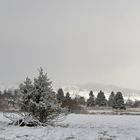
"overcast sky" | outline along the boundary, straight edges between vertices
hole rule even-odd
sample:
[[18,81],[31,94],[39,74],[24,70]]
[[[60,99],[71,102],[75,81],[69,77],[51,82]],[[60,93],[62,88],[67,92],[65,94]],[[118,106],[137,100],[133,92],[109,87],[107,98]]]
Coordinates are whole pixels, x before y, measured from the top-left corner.
[[21,0],[0,0],[0,84],[8,86],[17,84],[24,80],[27,75],[31,77],[36,76],[38,67],[42,66],[50,78],[54,81],[54,85],[61,85],[65,83],[69,84],[72,83],[84,83],[91,82],[107,84],[113,84],[119,86],[137,89],[140,89],[140,0]]

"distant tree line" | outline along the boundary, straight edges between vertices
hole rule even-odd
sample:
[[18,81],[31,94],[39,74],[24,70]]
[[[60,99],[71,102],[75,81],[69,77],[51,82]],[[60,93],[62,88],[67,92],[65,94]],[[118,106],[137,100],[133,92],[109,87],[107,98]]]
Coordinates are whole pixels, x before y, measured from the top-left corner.
[[2,92],[1,90],[0,93],[0,111],[4,111],[5,109],[5,111],[10,109],[15,108],[16,105],[15,102],[17,98],[20,98],[20,95],[18,90],[17,89],[11,90],[12,89],[7,89],[6,91],[6,89]]
[[[82,105],[89,107],[97,107],[95,106],[104,107],[111,107],[115,109],[125,109],[125,107],[133,107],[131,108],[137,107],[135,108],[140,107],[140,102],[139,100],[133,101],[129,99],[124,103],[124,100],[123,95],[121,92],[117,92],[116,94],[113,92],[112,91],[108,99],[109,100],[107,100],[103,91],[100,91],[97,95],[97,97],[95,97],[92,90],[89,93],[89,97],[87,100],[83,97],[78,95],[77,96],[73,98],[71,97],[69,92],[65,92],[67,93],[65,95],[64,92],[62,88],[61,88],[57,90],[56,97],[59,104],[61,104],[61,107],[67,107],[70,112],[74,112],[80,110]],[[21,98],[21,91],[23,92],[21,89],[23,88],[21,83],[20,85],[20,89],[16,89],[13,90],[9,89],[2,91],[0,91],[0,110],[6,110],[16,108],[14,107],[18,108],[17,104],[16,103],[17,98]],[[29,89],[30,87],[29,82],[30,84],[30,80],[28,77],[25,82],[26,85]],[[26,105],[27,107],[27,104]]]
[[62,88],[60,88],[59,90],[58,88],[57,94],[56,94],[58,102],[60,103],[62,108],[67,108],[69,112],[74,113],[72,112],[79,113],[82,111],[82,107],[79,105],[85,105],[86,102],[84,97],[78,96],[78,94],[75,98],[71,98],[70,94],[68,91],[64,96],[64,92]]
[[126,109],[126,107],[132,107],[132,108],[136,107],[140,107],[140,101],[133,101],[129,99],[125,102],[124,101],[123,94],[121,92],[117,92],[116,94],[112,91],[108,99],[109,100],[107,100],[103,91],[100,91],[97,95],[97,97],[95,97],[92,90],[89,93],[89,98],[86,100],[84,97],[80,96],[77,95],[75,98],[71,98],[69,93],[68,91],[65,95],[63,90],[61,87],[59,90],[58,88],[57,94],[57,98],[62,107],[68,107],[71,112],[75,111],[76,108],[81,108],[78,106],[84,105],[88,107],[110,107],[114,109]]
[[123,96],[121,92],[117,92],[115,95],[114,92],[111,92],[111,93],[108,100],[107,100],[103,91],[101,91],[97,94],[97,98],[95,98],[92,91],[90,91],[89,95],[89,99],[87,101],[87,106],[89,107],[100,106],[98,107],[105,106],[103,107],[107,106],[111,107],[115,109],[125,109],[125,105]]
[[[89,97],[87,100],[83,97],[78,95],[72,98],[69,92],[64,93],[63,89],[61,88],[56,91],[56,92],[52,89],[51,82],[47,77],[47,75],[43,73],[43,69],[41,68],[40,68],[38,77],[33,80],[27,77],[24,82],[20,84],[18,88],[13,90],[9,89],[2,91],[0,91],[0,111],[4,110],[15,109],[23,111],[27,111],[36,116],[40,118],[40,120],[46,120],[42,117],[45,115],[42,115],[45,110],[48,111],[48,108],[50,112],[55,110],[55,112],[62,110],[58,107],[65,108],[67,108],[69,112],[80,112],[83,108],[83,106],[92,107],[111,107],[115,109],[124,109],[127,107],[140,107],[140,101],[133,101],[129,99],[125,102],[124,101],[123,95],[121,92],[117,92],[116,94],[112,91],[108,99],[107,100],[103,91],[99,91],[96,98],[92,90],[89,93]],[[50,115],[48,114],[44,114],[48,117]],[[36,112],[41,112],[37,114],[36,113]],[[49,108],[51,107],[56,107],[54,108]]]
[[62,88],[60,88],[57,93],[57,98],[62,105],[62,107],[68,107],[70,111],[72,111],[74,107],[75,104],[80,105],[86,105],[88,107],[93,107],[95,106],[104,107],[108,106],[116,109],[125,109],[125,106],[123,96],[121,92],[117,92],[115,95],[114,92],[111,92],[111,93],[108,100],[106,98],[104,92],[100,91],[97,95],[97,98],[95,98],[95,97],[92,90],[91,90],[89,94],[89,97],[86,102],[84,97],[78,97],[78,96],[73,99],[70,96],[69,92],[66,93],[66,96],[64,96],[64,92],[63,92]]
[[97,106],[102,107],[112,107],[114,109],[125,109],[127,107],[136,108],[140,107],[140,101],[138,100],[133,101],[129,99],[124,102],[123,94],[121,92],[117,92],[116,94],[112,91],[108,99],[109,100],[107,100],[103,91],[101,91],[98,93],[96,99],[95,97],[92,90],[91,90],[89,94],[89,99],[88,97],[86,105],[89,107],[93,107]]

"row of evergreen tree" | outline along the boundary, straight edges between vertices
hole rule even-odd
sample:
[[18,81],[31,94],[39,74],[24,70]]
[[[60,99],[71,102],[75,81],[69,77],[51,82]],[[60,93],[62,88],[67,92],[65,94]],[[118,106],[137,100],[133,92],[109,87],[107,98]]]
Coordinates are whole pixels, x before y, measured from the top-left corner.
[[121,92],[117,92],[116,94],[113,92],[111,92],[111,93],[108,100],[106,98],[104,92],[100,91],[97,95],[97,97],[96,99],[93,93],[93,91],[90,91],[88,100],[87,101],[87,105],[88,107],[92,107],[97,105],[98,106],[107,106],[117,109],[125,109],[124,99],[122,94]]
[[102,106],[107,106],[117,109],[125,109],[124,99],[122,94],[121,92],[117,92],[116,94],[113,92],[111,92],[111,93],[108,100],[107,100],[103,91],[101,91],[98,93],[96,99],[95,97],[92,90],[91,90],[89,94],[89,97],[86,102],[84,97],[76,96],[73,100],[70,96],[69,92],[66,93],[66,96],[64,96],[64,92],[62,88],[60,88],[57,93],[57,101],[58,99],[59,103],[62,103],[62,106],[68,106],[73,104],[71,102],[75,101],[76,102],[78,103],[76,104],[80,104],[87,105],[87,107]]
[[85,102],[85,98],[83,97],[78,96],[74,98],[71,98],[71,97],[69,92],[67,92],[65,96],[64,93],[64,92],[62,88],[58,89],[58,90],[56,95],[58,103],[60,104],[62,108],[66,108],[64,107],[68,108],[68,111],[71,112],[79,112],[81,109],[80,105],[83,104],[84,106]]

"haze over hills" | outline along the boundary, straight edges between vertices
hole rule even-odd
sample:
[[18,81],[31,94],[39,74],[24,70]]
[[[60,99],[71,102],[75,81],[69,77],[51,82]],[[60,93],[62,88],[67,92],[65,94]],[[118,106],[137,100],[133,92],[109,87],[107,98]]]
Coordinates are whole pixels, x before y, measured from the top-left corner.
[[71,92],[69,93],[74,97],[76,95],[80,95],[86,97],[84,98],[88,98],[89,91],[92,90],[93,90],[94,95],[97,96],[97,94],[101,89],[105,94],[107,98],[108,98],[110,94],[112,91],[117,92],[119,91],[123,93],[124,98],[127,99],[129,98],[133,100],[140,100],[140,90],[131,89],[127,88],[123,88],[118,86],[112,85],[108,85],[96,83],[88,83],[84,84],[70,85],[66,85],[62,87],[65,93],[67,92]]
[[79,84],[80,89],[86,89],[91,90],[92,89],[94,91],[98,91],[103,90],[105,92],[112,92],[110,91],[118,92],[119,91],[127,95],[128,94],[134,93],[139,94],[140,94],[140,90],[131,89],[129,88],[125,88],[113,85],[108,85],[97,83],[89,83],[85,84],[80,84],[82,85]]
[[[113,85],[108,85],[97,83],[88,83],[84,84],[65,84],[61,86],[58,87],[54,87],[55,92],[56,90],[57,92],[58,88],[62,88],[64,91],[64,93],[69,92],[72,98],[73,97],[74,97],[78,95],[85,97],[87,99],[89,96],[89,91],[92,90],[95,96],[96,97],[99,91],[102,90],[105,94],[106,98],[108,99],[109,96],[112,91],[116,92],[115,93],[119,91],[122,92],[123,95],[125,100],[129,99],[127,98],[134,100],[140,100],[140,90],[131,89],[129,88],[125,88]],[[7,86],[1,85],[0,88],[1,92],[2,91],[5,89],[13,89],[13,90],[17,88],[19,86],[15,85],[17,86],[10,85],[12,86]]]

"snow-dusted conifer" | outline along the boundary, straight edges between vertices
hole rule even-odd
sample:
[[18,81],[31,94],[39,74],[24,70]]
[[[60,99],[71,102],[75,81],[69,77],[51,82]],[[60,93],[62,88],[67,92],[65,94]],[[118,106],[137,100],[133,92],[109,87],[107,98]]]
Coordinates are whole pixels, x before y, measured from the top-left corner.
[[115,98],[115,103],[113,107],[113,108],[120,109],[125,109],[124,100],[123,96],[121,92],[117,92],[117,95],[116,93],[114,100]]
[[61,88],[59,89],[58,90],[57,95],[57,99],[59,103],[62,103],[64,100],[64,93],[62,88]]
[[25,83],[21,83],[19,87],[20,91],[22,95],[21,108],[22,111],[30,111],[30,101],[33,95],[33,85],[31,80],[28,76],[25,81],[23,82]]
[[[26,107],[24,107],[24,106],[28,105],[27,106],[28,109],[26,110],[25,111],[29,112],[33,117],[37,119],[41,122],[44,123],[53,119],[58,116],[61,112],[62,111],[58,103],[57,102],[56,95],[52,88],[52,82],[48,79],[47,74],[43,74],[43,69],[41,67],[39,71],[39,75],[36,79],[35,77],[34,81],[32,85],[31,80],[30,81],[28,77],[26,80],[22,85],[21,83],[20,89],[23,94],[23,100],[24,108],[26,109]],[[28,100],[24,100],[26,99]],[[27,105],[26,102],[27,101]]]
[[70,101],[71,99],[70,94],[71,93],[67,92],[65,98],[65,100]]
[[106,106],[107,102],[106,98],[105,97],[104,92],[100,91],[97,96],[96,103],[96,105],[101,106]]
[[70,96],[70,94],[71,93],[67,92],[65,97],[62,103],[62,107],[67,107],[68,109],[69,111],[72,105],[72,100]]
[[90,91],[89,95],[89,99],[87,99],[87,106],[89,107],[93,107],[95,105],[95,101],[93,91]]
[[113,107],[115,103],[115,99],[114,101],[115,95],[113,91],[112,91],[109,97],[108,102],[108,106]]

